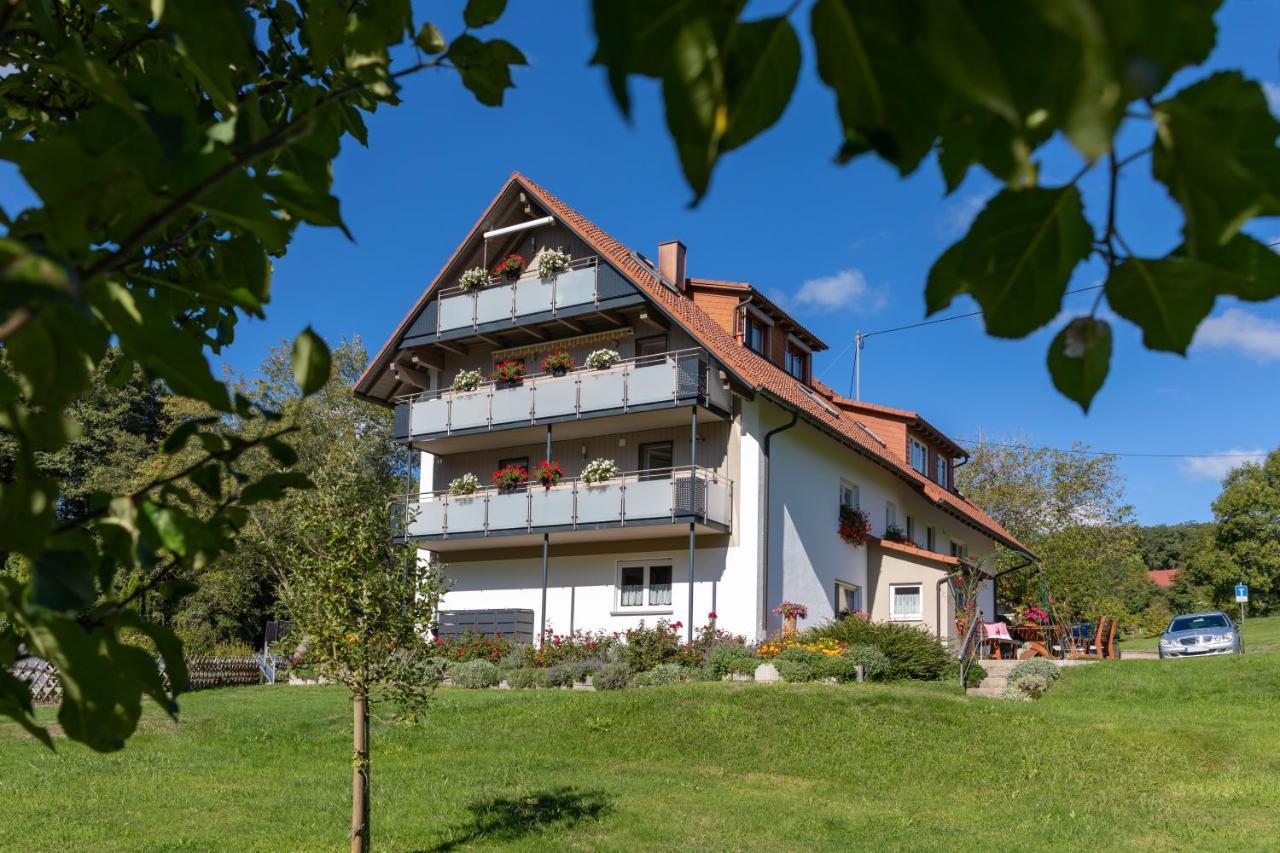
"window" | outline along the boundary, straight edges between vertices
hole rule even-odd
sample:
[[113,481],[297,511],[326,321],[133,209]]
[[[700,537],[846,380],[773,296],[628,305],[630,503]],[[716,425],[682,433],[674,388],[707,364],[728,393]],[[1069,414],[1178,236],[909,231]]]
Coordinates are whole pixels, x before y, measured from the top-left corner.
[[794,377],[802,381],[808,381],[808,364],[809,354],[789,343],[785,353],[785,370]]
[[672,577],[673,569],[671,564],[621,563],[619,567],[618,598],[618,610],[649,608],[669,608],[672,603]]
[[885,517],[886,519],[885,524],[886,528],[897,528],[897,511],[896,504],[892,502],[887,502],[886,504]]
[[841,581],[835,581],[836,614],[853,613],[863,609],[861,591],[859,586]]
[[652,443],[639,445],[639,462],[640,480],[667,479],[671,477],[671,470],[674,466],[673,457],[673,445],[671,441]]
[[915,541],[915,522],[914,518],[910,516],[906,516],[905,521],[905,532],[908,539]]
[[858,509],[860,505],[859,502],[859,487],[855,484],[850,483],[842,480],[840,484],[839,501],[841,507],[846,507],[852,509]]
[[925,535],[925,549],[931,551],[936,551],[935,544],[936,543],[935,528],[931,526],[926,528]]
[[662,363],[669,348],[667,334],[638,338],[635,342],[635,354],[639,365],[650,365]]
[[922,443],[911,437],[909,446],[910,452],[910,463],[913,468],[923,475],[927,476],[928,472],[928,464],[927,466],[928,453],[926,446]]
[[950,543],[950,550],[951,556],[962,558],[968,558],[968,547],[965,543],[952,539]]
[[746,347],[762,355],[767,355],[768,343],[768,329],[760,320],[749,314],[744,314],[743,337],[743,342]]
[[935,481],[944,488],[948,488],[948,460],[943,456],[939,454],[936,458],[935,463]]
[[895,621],[923,621],[923,606],[922,585],[918,583],[910,584],[890,584],[890,620]]

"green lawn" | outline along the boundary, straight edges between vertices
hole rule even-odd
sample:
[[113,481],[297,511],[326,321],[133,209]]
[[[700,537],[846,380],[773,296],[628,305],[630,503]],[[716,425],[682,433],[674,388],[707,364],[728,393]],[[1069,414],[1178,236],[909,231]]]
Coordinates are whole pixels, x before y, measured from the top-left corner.
[[[1245,641],[1246,653],[1275,650],[1280,650],[1280,616],[1246,618],[1243,624],[1242,631]],[[1121,641],[1121,650],[1157,651],[1158,638],[1152,637]],[[1238,620],[1238,611],[1227,611],[1232,618]]]
[[[1106,662],[1070,669],[1045,698],[1035,704],[969,699],[944,686],[698,684],[611,692],[443,690],[427,721],[413,728],[374,727],[374,843],[383,850],[512,849],[985,849],[1256,849],[1280,838],[1280,652],[1170,663],[1151,661]],[[0,850],[338,850],[345,842],[349,797],[349,715],[341,690],[315,687],[260,687],[204,692],[183,699],[184,721],[176,728],[154,713],[123,752],[103,757],[63,741],[54,755],[0,723]]]

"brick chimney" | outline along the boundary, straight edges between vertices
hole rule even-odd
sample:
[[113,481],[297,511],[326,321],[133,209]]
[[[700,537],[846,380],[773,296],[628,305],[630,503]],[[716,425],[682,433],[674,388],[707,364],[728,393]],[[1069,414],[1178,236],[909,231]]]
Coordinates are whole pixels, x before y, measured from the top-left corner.
[[658,271],[670,281],[682,292],[686,289],[686,248],[678,239],[658,244]]

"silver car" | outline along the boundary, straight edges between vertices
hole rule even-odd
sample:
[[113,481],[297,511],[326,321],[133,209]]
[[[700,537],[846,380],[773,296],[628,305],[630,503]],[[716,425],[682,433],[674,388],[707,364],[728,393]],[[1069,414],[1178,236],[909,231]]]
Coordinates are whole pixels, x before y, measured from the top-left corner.
[[1176,616],[1159,639],[1159,655],[1161,659],[1170,658],[1243,653],[1243,639],[1240,631],[1234,622],[1225,614],[1219,611],[1209,611]]

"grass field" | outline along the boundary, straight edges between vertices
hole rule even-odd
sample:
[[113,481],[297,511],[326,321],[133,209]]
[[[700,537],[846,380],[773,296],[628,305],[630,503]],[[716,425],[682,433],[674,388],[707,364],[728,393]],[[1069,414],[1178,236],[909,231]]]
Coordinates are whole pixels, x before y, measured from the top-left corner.
[[[1107,662],[1069,669],[1043,700],[1025,704],[965,698],[950,686],[696,684],[610,692],[442,690],[428,720],[414,727],[376,726],[373,733],[374,845],[383,850],[520,849],[982,849],[1258,849],[1280,838],[1280,652],[1203,660]],[[152,713],[123,752],[104,757],[64,741],[50,754],[9,724],[0,724],[0,850],[341,850],[349,814],[349,714],[343,693],[335,688],[281,686],[210,691],[185,697],[180,726]]]
[[[1280,616],[1257,618],[1246,618],[1243,624],[1242,632],[1244,636],[1246,653],[1276,650],[1280,652]],[[1157,651],[1158,637],[1125,640],[1120,643],[1122,651],[1130,650]],[[1228,611],[1228,615],[1238,621],[1238,611]]]

